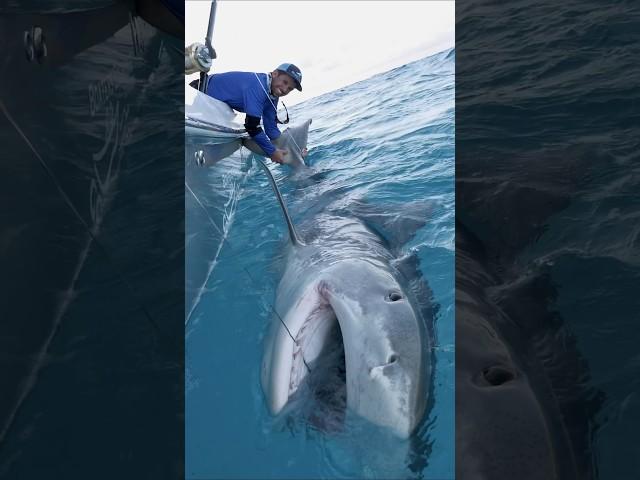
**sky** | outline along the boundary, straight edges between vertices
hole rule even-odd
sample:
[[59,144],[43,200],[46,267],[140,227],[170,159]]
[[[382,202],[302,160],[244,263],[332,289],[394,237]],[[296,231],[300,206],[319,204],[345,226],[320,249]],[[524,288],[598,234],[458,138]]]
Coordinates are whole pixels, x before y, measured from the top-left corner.
[[[455,1],[404,1],[380,0],[376,1],[298,0],[218,0],[213,35],[213,45],[217,53],[211,72],[242,71],[270,72],[283,62],[293,63],[301,69],[303,76],[303,92],[293,91],[283,99],[287,105],[292,105],[351,84],[454,46],[455,20]],[[211,0],[186,0],[185,39],[187,46],[195,42],[205,43]],[[194,80],[198,75],[190,75],[186,81]]]

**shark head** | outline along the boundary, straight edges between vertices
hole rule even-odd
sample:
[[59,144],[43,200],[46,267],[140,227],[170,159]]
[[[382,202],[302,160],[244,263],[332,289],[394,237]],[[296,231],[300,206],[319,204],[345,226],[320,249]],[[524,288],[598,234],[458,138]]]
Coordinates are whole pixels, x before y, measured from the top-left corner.
[[391,272],[364,261],[354,260],[342,263],[331,272],[331,277],[322,284],[320,291],[334,312],[342,332],[345,354],[347,405],[357,414],[377,425],[387,427],[401,438],[408,438],[421,419],[425,410],[427,393],[426,382],[428,378],[425,347],[427,343],[419,318],[404,289]]
[[[307,379],[324,378],[317,371],[335,370],[341,373],[342,382],[327,381],[347,397],[336,403],[375,425],[386,428],[402,439],[410,437],[425,414],[431,381],[433,359],[429,333],[435,309],[430,290],[421,276],[417,256],[401,254],[401,248],[426,221],[425,203],[403,203],[402,208],[387,205],[383,209],[358,201],[351,201],[347,210],[341,203],[309,218],[299,226],[306,242],[300,242],[292,235],[286,258],[285,268],[276,293],[275,313],[265,345],[261,378],[267,404],[272,414],[279,414]],[[335,358],[336,323],[341,333],[344,363],[338,368],[326,368],[326,358]],[[287,212],[283,209],[291,234],[293,227]],[[326,383],[319,391],[325,392]]]
[[[327,346],[332,326],[338,321],[343,340],[346,375],[346,403],[351,411],[374,424],[388,428],[400,438],[408,438],[422,418],[426,406],[428,371],[426,350],[427,342],[420,321],[404,290],[391,271],[366,261],[348,260],[333,265],[304,287],[284,316],[285,329],[280,322],[276,322],[275,342],[268,343],[262,374],[263,386],[271,412],[275,415],[282,410]],[[278,294],[289,296],[290,292],[282,288]]]

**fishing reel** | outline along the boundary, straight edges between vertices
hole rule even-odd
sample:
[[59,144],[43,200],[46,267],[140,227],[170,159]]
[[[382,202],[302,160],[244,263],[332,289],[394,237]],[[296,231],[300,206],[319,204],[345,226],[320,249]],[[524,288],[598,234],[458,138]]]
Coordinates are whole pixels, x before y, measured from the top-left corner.
[[185,49],[185,75],[189,75],[197,72],[208,73],[212,65],[212,60],[216,58],[216,54],[215,49],[207,47],[206,45],[197,42],[192,44]]

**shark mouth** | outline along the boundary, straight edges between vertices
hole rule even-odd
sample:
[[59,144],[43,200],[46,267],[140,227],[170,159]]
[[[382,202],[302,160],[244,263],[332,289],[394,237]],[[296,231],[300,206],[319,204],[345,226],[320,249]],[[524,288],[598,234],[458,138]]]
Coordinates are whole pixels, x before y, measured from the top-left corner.
[[310,424],[322,431],[338,431],[343,423],[346,407],[346,373],[344,345],[341,331],[337,317],[326,296],[325,286],[321,284],[318,288],[320,300],[307,317],[304,323],[297,333],[293,346],[290,378],[288,395],[290,399],[304,395],[303,409]]

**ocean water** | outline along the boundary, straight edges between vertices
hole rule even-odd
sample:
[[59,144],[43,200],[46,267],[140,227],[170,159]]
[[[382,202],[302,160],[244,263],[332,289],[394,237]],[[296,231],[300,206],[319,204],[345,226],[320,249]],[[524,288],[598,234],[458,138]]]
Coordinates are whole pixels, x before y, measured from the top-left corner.
[[[640,119],[637,99],[640,12],[636,3],[623,1],[614,8],[605,8],[598,1],[571,1],[560,3],[548,1],[499,3],[487,1],[457,3],[457,65],[456,218],[471,228],[489,250],[502,256],[504,290],[536,275],[544,286],[532,299],[544,314],[537,319],[552,333],[546,338],[559,357],[573,348],[573,365],[547,358],[563,375],[552,380],[557,401],[564,410],[564,421],[583,473],[571,478],[636,479],[640,470],[636,424],[640,422],[638,331],[640,269],[639,160]],[[572,380],[576,363],[581,367]]]
[[450,49],[289,108],[293,123],[312,117],[307,161],[318,173],[313,179],[297,177],[287,166],[270,165],[295,224],[326,198],[339,194],[345,201],[363,198],[378,205],[427,199],[434,205],[427,223],[403,249],[417,253],[421,273],[432,291],[438,308],[434,321],[435,368],[432,405],[412,441],[400,441],[356,421],[337,434],[319,433],[294,410],[274,418],[268,412],[259,381],[264,338],[272,319],[272,307],[284,259],[282,254],[288,238],[282,214],[264,172],[251,159],[246,151],[239,151],[210,168],[197,167],[187,151],[185,172],[186,296],[185,300],[186,408],[186,478],[453,478],[454,464],[454,80],[455,51]]

